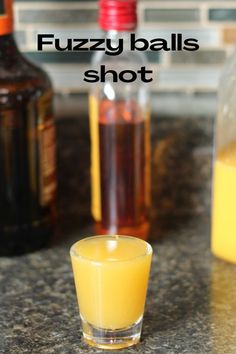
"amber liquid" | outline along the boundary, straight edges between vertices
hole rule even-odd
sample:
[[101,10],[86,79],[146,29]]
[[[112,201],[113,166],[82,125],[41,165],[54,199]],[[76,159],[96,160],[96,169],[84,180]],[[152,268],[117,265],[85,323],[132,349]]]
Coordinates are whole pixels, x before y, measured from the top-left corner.
[[99,137],[100,175],[100,191],[101,199],[100,203],[101,211],[101,221],[97,223],[96,232],[102,234],[115,233],[120,234],[131,235],[146,239],[149,231],[149,183],[150,173],[149,168],[150,160],[149,137],[149,121],[139,117],[136,107],[130,107],[124,102],[120,102],[115,106],[107,107],[104,112],[104,101],[100,108],[100,113],[104,113],[99,117],[98,130]]

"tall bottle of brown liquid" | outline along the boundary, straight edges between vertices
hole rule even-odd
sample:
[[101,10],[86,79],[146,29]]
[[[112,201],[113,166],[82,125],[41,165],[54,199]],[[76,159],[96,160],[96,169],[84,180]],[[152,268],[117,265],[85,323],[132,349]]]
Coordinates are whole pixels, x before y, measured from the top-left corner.
[[13,38],[12,0],[0,0],[0,255],[14,255],[28,252],[46,246],[50,240],[53,230],[55,211],[56,179],[55,148],[55,130],[53,116],[52,99],[53,95],[50,80],[43,70],[28,62],[19,51]]
[[[100,234],[119,234],[136,236],[147,240],[149,229],[150,189],[150,132],[149,99],[147,83],[140,81],[128,82],[131,74],[127,73],[126,82],[117,80],[114,74],[110,73],[106,74],[105,82],[101,82],[91,85],[90,100],[91,157],[92,197],[92,212],[96,227],[96,232]],[[101,65],[105,65],[106,71],[110,70],[117,73],[128,69],[136,72],[147,63],[142,52],[128,50],[130,33],[135,31],[136,25],[136,0],[100,0],[100,12],[99,23],[105,34],[106,39],[110,40],[113,48],[117,47],[120,38],[123,42],[124,50],[119,56],[110,56],[102,52],[97,52],[93,59],[93,65],[96,70],[100,70]]]

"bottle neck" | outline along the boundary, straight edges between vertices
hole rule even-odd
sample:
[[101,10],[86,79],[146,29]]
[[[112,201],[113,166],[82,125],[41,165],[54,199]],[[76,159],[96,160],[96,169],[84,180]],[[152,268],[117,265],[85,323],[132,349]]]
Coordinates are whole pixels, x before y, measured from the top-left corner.
[[130,34],[135,31],[121,31],[113,30],[109,30],[104,32],[105,33],[105,37],[111,39],[112,45],[114,46],[118,45],[120,39],[121,40],[122,40],[124,48],[126,51],[129,47],[130,39]]
[[110,30],[106,30],[108,31],[104,31],[106,38],[110,38],[115,41],[120,38],[121,38],[125,41],[128,41],[130,38],[130,34],[135,31],[124,31]]
[[8,66],[14,59],[18,57],[19,53],[15,40],[12,33],[4,35],[2,35],[0,37],[0,63],[2,66],[4,62],[7,66]]
[[12,0],[0,0],[0,37],[8,35],[13,33],[13,15]]

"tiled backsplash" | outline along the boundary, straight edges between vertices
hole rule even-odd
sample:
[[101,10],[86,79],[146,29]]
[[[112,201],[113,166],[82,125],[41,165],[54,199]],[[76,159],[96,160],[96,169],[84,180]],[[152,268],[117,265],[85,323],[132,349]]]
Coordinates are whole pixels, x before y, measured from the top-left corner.
[[[182,33],[184,38],[195,38],[199,40],[200,50],[193,52],[152,52],[148,53],[151,69],[158,72],[158,79],[153,86],[153,91],[166,92],[216,92],[219,78],[224,61],[232,52],[236,43],[236,1],[175,0],[170,1],[164,0],[140,0],[138,8],[139,28],[138,35],[148,39],[157,38],[170,39],[171,32]],[[98,2],[86,0],[82,1],[77,0],[65,1],[15,0],[15,18],[17,34],[17,39],[21,48],[29,58],[44,65],[52,77],[57,93],[86,92],[89,86],[83,80],[83,72],[89,67],[90,53],[62,52],[49,51],[45,52],[36,52],[36,33],[53,33],[62,40],[69,37],[86,38],[102,35],[96,23]]]

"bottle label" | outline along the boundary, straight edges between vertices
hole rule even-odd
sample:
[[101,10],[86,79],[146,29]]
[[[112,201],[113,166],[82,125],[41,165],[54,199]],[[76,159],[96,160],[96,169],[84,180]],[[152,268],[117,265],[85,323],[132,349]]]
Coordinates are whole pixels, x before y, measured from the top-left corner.
[[54,197],[56,189],[56,168],[55,145],[55,128],[54,123],[52,117],[51,96],[51,92],[41,97],[38,104],[39,119],[41,122],[38,126],[38,134],[39,150],[40,158],[39,162],[40,186],[40,202],[41,206],[44,206],[51,202]]
[[[8,185],[12,187],[12,198],[15,199],[14,195],[27,194],[29,188],[33,196],[36,197],[40,206],[45,207],[53,200],[56,192],[56,170],[55,147],[55,129],[54,122],[52,118],[52,92],[49,91],[35,101],[31,101],[27,107],[27,117],[25,110],[17,110],[16,108],[0,110],[0,145],[1,149],[0,154],[0,158],[2,165],[0,176],[1,184],[4,179]],[[22,190],[14,193],[19,188]],[[26,141],[23,137],[27,137]]]
[[0,35],[5,35],[13,32],[13,25],[12,0],[0,0]]

